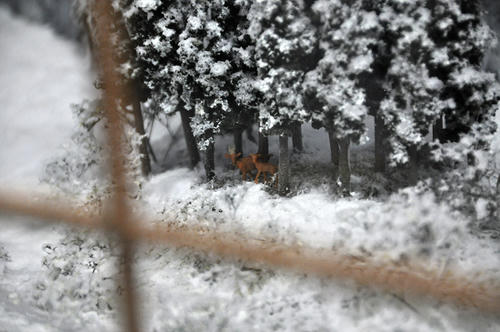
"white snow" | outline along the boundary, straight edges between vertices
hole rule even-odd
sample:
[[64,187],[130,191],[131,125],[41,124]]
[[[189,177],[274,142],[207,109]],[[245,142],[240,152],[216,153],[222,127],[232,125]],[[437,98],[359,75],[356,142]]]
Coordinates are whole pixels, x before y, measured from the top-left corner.
[[0,12],[0,46],[2,50],[0,65],[0,99],[2,107],[0,114],[0,143],[2,147],[0,151],[0,183],[2,187],[12,183],[22,183],[30,186],[38,184],[38,179],[42,172],[44,162],[60,145],[67,141],[73,130],[72,116],[70,105],[81,101],[84,97],[93,95],[92,80],[88,73],[89,66],[83,55],[85,51],[56,36],[47,28],[28,25],[23,21],[13,18],[3,7]]
[[[57,36],[47,27],[30,24],[11,15],[5,8],[0,6],[0,47],[1,51],[0,68],[0,103],[2,107],[0,114],[0,186],[3,191],[12,187],[30,190],[49,192],[49,188],[40,186],[39,177],[43,174],[45,162],[68,140],[74,128],[70,104],[80,102],[85,97],[89,98],[95,94],[89,69],[89,63],[83,50]],[[0,233],[0,244],[10,257],[0,278],[0,331],[56,331],[51,326],[50,321],[33,307],[27,304],[33,288],[33,277],[41,273],[42,244],[56,241],[59,237],[52,227],[41,228],[38,223],[29,223],[21,217],[11,217],[0,213],[0,221],[2,229]]]
[[229,64],[225,61],[218,61],[213,63],[212,64],[210,72],[215,76],[221,76],[225,75],[229,68]]
[[154,10],[157,6],[161,3],[160,0],[136,0],[134,4],[135,7],[140,9],[146,12]]
[[350,70],[355,73],[359,73],[364,71],[368,69],[372,63],[373,62],[373,58],[371,54],[367,54],[369,55],[360,55],[353,58],[351,63],[349,65],[349,70]]
[[[391,198],[387,203],[355,199],[333,199],[326,190],[319,188],[291,198],[279,198],[266,193],[263,186],[247,182],[213,190],[200,183],[197,171],[178,169],[155,176],[144,186],[143,198],[158,215],[170,224],[175,220],[178,226],[195,225],[258,239],[269,239],[294,245],[323,248],[362,257],[367,252],[376,260],[403,263],[407,260],[427,260],[426,267],[442,271],[451,269],[463,275],[476,275],[475,280],[486,280],[500,276],[499,248],[488,241],[480,241],[469,233],[467,227],[468,220],[452,212],[444,205],[436,203],[431,194],[420,195],[411,189]],[[400,329],[411,331],[470,331],[475,329],[493,331],[500,327],[500,322],[480,315],[472,317],[468,312],[439,303],[411,297],[401,298],[360,287],[356,288],[344,283],[329,281],[282,272],[270,272],[253,265],[222,263],[213,258],[195,258],[186,250],[163,250],[156,247],[140,258],[142,288],[150,302],[145,304],[147,326],[158,330],[182,328],[216,331],[225,326],[230,330],[260,331],[273,329],[289,331],[304,330],[329,330],[333,325],[343,331],[359,331],[369,327],[377,331],[392,331]]]

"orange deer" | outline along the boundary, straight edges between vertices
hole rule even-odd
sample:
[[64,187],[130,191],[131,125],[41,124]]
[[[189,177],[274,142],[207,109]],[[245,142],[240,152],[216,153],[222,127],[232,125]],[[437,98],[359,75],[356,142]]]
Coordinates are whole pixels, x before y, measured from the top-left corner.
[[[255,183],[259,183],[259,177],[262,172],[264,175],[264,181],[267,182],[267,174],[268,172],[271,176],[275,174],[278,170],[277,166],[274,165],[267,162],[262,161],[262,157],[264,157],[260,154],[250,154],[250,156],[254,164],[258,171],[257,175],[255,179]],[[278,181],[278,176],[276,176],[275,184],[277,187]]]
[[234,151],[228,151],[231,153],[227,153],[226,152],[225,157],[231,160],[233,165],[239,168],[241,172],[243,181],[245,181],[247,177],[247,173],[248,173],[256,168],[251,158],[249,157],[241,157],[242,153],[241,152],[237,153],[234,153]]

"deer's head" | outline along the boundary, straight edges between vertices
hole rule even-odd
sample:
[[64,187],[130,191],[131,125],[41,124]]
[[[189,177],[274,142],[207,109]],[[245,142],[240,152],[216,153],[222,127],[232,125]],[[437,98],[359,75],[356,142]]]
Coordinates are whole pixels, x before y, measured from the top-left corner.
[[251,154],[249,155],[254,163],[256,163],[259,159],[260,157],[261,159],[261,154]]
[[242,153],[241,152],[239,153],[231,153],[233,154],[226,153],[224,156],[232,161],[232,164],[236,166],[236,161],[238,160]]
[[233,146],[229,146],[228,149],[228,153],[224,154],[225,158],[227,158],[231,160],[233,165],[236,166],[236,162],[238,159],[242,154],[241,152],[237,153],[235,153],[235,147]]

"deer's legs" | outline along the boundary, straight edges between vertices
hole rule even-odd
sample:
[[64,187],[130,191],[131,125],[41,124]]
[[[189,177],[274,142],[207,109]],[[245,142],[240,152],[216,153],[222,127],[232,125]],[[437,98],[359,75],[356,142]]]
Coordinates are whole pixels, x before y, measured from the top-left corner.
[[260,182],[258,180],[261,173],[260,169],[257,173],[255,180],[255,183],[257,184]]
[[264,181],[266,184],[268,180],[267,177],[267,172],[264,172]]
[[246,172],[242,172],[242,180],[245,181],[246,181],[247,177],[247,173]]

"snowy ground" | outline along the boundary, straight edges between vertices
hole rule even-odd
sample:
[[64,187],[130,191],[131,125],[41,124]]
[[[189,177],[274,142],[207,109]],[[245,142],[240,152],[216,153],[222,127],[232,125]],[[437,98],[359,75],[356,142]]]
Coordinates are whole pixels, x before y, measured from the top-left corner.
[[[142,200],[156,218],[170,222],[176,219],[178,225],[190,224],[255,237],[265,237],[285,243],[324,248],[354,255],[369,255],[379,260],[403,264],[407,260],[417,259],[429,261],[428,266],[444,271],[452,269],[480,280],[500,279],[500,245],[487,237],[480,239],[468,231],[466,218],[435,202],[432,195],[411,190],[391,196],[391,188],[367,175],[366,156],[371,146],[361,146],[354,149],[353,199],[339,199],[330,189],[326,133],[307,129],[304,134],[306,154],[294,157],[294,188],[302,188],[296,196],[281,199],[263,185],[240,181],[238,175],[222,158],[228,139],[218,139],[217,173],[219,180],[214,189],[201,182],[201,171],[179,167],[154,176],[143,185]],[[158,246],[141,246],[136,257],[144,331],[388,331],[500,331],[500,319],[429,299],[390,294],[351,284],[295,273],[270,270],[254,264],[224,262],[215,257],[197,254],[185,248],[171,249]],[[0,215],[0,221],[4,223],[0,237],[0,331],[121,330],[116,324],[112,264],[114,254],[102,237],[89,237],[86,232],[38,227],[19,221],[23,218]],[[74,127],[69,105],[93,94],[87,61],[80,50],[56,37],[45,27],[28,24],[0,9],[0,47],[2,54],[0,65],[0,100],[4,108],[0,113],[0,137],[2,145],[0,171],[0,187],[14,184],[37,189],[46,163],[68,139]],[[182,166],[186,156],[181,152],[182,139],[169,153],[177,166]],[[159,137],[153,142],[161,158],[165,153],[166,139]],[[43,257],[53,258],[48,268],[41,265]],[[375,191],[385,200],[369,198]],[[52,193],[56,190],[45,185],[43,191]],[[246,150],[255,148],[247,143]]]
[[[0,114],[0,187],[4,190],[11,187],[42,191],[49,191],[40,184],[39,178],[42,174],[46,160],[69,139],[74,125],[68,106],[94,94],[88,63],[81,49],[58,37],[46,27],[34,26],[13,17],[2,7],[0,7],[0,48],[1,52],[0,69],[0,102],[2,106]],[[0,247],[4,248],[10,259],[5,265],[0,260],[0,268],[5,268],[0,281],[0,331],[47,331],[47,316],[42,316],[26,304],[27,296],[33,287],[33,276],[41,272],[42,247],[43,243],[56,241],[60,236],[50,227],[41,228],[35,224],[31,225],[17,217],[12,217],[0,214],[2,229],[0,233]]]

